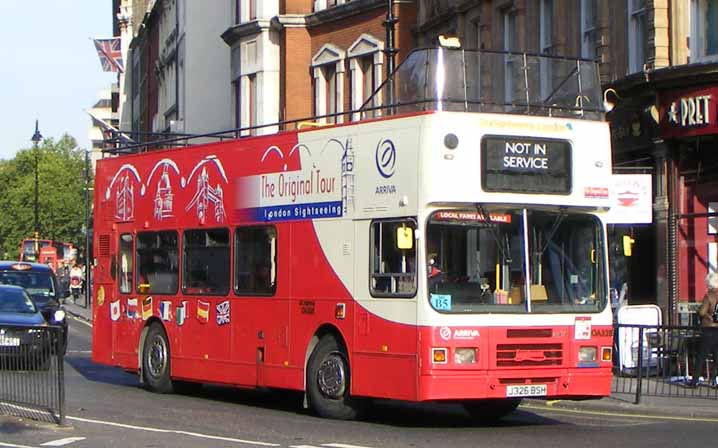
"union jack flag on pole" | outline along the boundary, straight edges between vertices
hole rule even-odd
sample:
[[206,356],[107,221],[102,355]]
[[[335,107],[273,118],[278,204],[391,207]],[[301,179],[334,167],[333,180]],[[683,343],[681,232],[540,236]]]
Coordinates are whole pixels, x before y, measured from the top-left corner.
[[124,67],[121,49],[121,42],[119,37],[106,39],[93,39],[99,57],[104,71],[107,72],[117,72],[124,73]]

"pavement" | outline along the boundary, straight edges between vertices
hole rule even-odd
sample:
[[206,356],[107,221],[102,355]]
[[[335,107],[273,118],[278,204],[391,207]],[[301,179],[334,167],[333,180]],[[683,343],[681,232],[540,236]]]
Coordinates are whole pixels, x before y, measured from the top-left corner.
[[[614,393],[610,396],[599,399],[578,401],[562,400],[525,399],[521,407],[530,410],[531,408],[552,409],[556,411],[616,414],[624,414],[634,416],[658,417],[672,419],[682,419],[689,418],[714,420],[718,423],[718,400],[713,393],[713,398],[700,398],[691,396],[687,392],[685,397],[666,397],[642,395],[638,404],[635,403],[635,393]],[[74,303],[71,296],[65,300],[64,308],[71,316],[89,323],[92,321],[92,313],[90,308],[85,305],[84,297],[81,297]]]

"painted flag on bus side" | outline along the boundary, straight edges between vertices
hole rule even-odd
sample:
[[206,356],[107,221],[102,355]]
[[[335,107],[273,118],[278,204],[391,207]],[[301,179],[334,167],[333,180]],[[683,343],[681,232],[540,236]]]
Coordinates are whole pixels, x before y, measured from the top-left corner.
[[178,326],[182,326],[184,323],[186,318],[187,306],[187,301],[182,301],[180,305],[176,307],[175,313],[176,323]]
[[149,319],[153,314],[153,300],[151,296],[149,296],[142,300],[142,319],[145,320]]
[[172,320],[171,313],[171,302],[169,301],[161,301],[159,305],[159,311],[161,319],[165,321],[170,321]]
[[117,300],[113,302],[111,302],[110,307],[111,320],[114,321],[118,321],[120,317],[121,312],[120,309],[120,302],[121,301]]
[[230,323],[230,303],[228,300],[221,303],[216,306],[216,314],[217,312],[216,319],[217,325],[221,326]]
[[136,298],[131,298],[127,300],[127,308],[126,313],[128,318],[133,319],[137,317],[137,307],[138,303]]
[[209,319],[210,307],[210,303],[198,300],[197,313],[197,319],[202,323],[207,323]]

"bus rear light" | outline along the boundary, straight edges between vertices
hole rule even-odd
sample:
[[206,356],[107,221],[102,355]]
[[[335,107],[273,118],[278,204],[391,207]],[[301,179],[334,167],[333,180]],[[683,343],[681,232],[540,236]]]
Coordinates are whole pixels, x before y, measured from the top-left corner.
[[602,361],[612,361],[612,348],[610,347],[602,347],[601,350],[601,357]]
[[447,362],[447,354],[448,350],[445,348],[433,348],[432,351],[432,360],[434,364],[446,364]]
[[477,356],[477,348],[456,348],[454,352],[454,364],[475,364]]
[[582,346],[579,350],[578,358],[579,362],[589,362],[597,360],[597,348],[594,346]]

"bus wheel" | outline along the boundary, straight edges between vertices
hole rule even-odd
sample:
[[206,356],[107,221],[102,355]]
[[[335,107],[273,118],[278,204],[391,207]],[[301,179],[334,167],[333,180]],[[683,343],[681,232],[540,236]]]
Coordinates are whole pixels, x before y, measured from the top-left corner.
[[307,375],[307,392],[310,406],[322,417],[336,419],[347,420],[356,418],[358,413],[357,403],[351,399],[349,392],[350,388],[350,371],[347,354],[333,335],[326,335],[320,340],[309,359]]
[[475,400],[464,402],[463,405],[465,409],[472,419],[487,421],[494,421],[502,418],[515,411],[521,402],[520,398],[516,399],[495,399]]
[[155,323],[150,325],[144,344],[142,360],[142,369],[144,381],[150,390],[159,393],[169,393],[173,391],[172,382],[170,376],[170,352],[168,340],[164,329],[158,324]]

